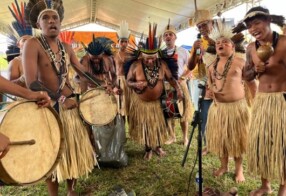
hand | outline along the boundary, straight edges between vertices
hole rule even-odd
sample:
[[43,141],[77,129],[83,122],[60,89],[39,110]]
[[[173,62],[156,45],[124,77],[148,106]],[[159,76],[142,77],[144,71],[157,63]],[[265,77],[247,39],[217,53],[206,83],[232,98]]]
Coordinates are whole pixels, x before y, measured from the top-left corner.
[[4,157],[7,153],[9,151],[9,147],[10,141],[8,137],[1,133],[0,134],[0,159]]
[[50,106],[51,100],[52,99],[48,96],[47,92],[43,91],[31,91],[29,99],[32,100],[36,100],[36,101],[38,105],[38,106],[42,107],[46,107]]
[[261,61],[259,63],[255,64],[255,70],[257,73],[261,73],[265,72],[266,68],[266,65],[269,63],[265,63]]
[[68,98],[66,98],[63,104],[63,108],[66,109],[72,109],[78,107],[78,104],[76,100]]
[[113,89],[113,93],[119,95],[121,95],[123,92],[123,90],[118,87],[114,87]]
[[140,82],[135,82],[135,88],[139,90],[143,90],[147,85],[147,82],[145,81],[138,81]]
[[177,88],[179,89],[176,89],[178,100],[179,101],[183,101],[184,97],[183,93],[181,89],[182,88]]
[[202,46],[202,41],[200,40],[196,40],[193,45],[194,49],[196,50],[201,48]]
[[212,91],[208,88],[206,88],[205,98],[209,98],[213,99],[213,95],[214,97],[213,92],[214,91]]

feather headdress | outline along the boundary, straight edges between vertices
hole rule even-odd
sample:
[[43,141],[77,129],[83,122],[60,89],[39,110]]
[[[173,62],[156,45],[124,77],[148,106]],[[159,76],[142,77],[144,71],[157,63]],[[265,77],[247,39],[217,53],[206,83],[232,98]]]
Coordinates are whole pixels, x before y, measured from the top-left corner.
[[259,17],[268,18],[272,21],[270,22],[273,23],[281,27],[285,24],[285,17],[281,15],[273,15],[269,13],[269,10],[260,6],[259,6],[251,8],[248,12],[247,12],[245,16],[236,26],[233,30],[233,32],[238,33],[239,33],[247,29],[246,23],[249,21],[254,20],[252,19]]
[[118,31],[117,32],[117,36],[119,40],[122,39],[129,39],[130,33],[128,23],[126,21],[122,21],[120,24],[120,27]]
[[230,40],[234,43],[236,52],[245,53],[245,49],[242,44],[244,40],[244,35],[241,33],[236,33],[238,34],[233,33],[233,30],[231,26],[226,24],[225,20],[223,19],[221,20],[215,20],[214,23],[212,31],[211,31],[209,36],[214,42],[209,44],[209,46],[207,50],[207,52],[214,54],[216,53],[215,48],[215,41],[220,38],[222,37],[226,38]]
[[66,43],[70,45],[71,44],[72,44],[74,37],[75,32],[67,31],[62,31],[61,33],[60,31],[59,37],[60,41]]
[[25,19],[25,13],[24,11],[26,7],[26,3],[22,1],[20,4],[19,4],[17,0],[15,0],[15,3],[12,3],[11,6],[12,7],[8,6],[8,8],[10,11],[15,20],[15,21],[12,22],[12,26],[19,36],[20,37],[22,37],[24,35],[32,35],[33,33],[32,27],[31,26]]
[[89,54],[94,55],[99,55],[103,53],[107,54],[108,55],[112,55],[112,52],[111,45],[115,43],[110,39],[105,37],[98,37],[96,38],[93,33],[93,35],[92,42],[89,43],[87,47],[86,47],[84,43],[82,43],[83,47]]
[[62,21],[64,17],[64,9],[62,0],[29,0],[29,1],[25,9],[25,17],[28,22],[33,26],[31,27],[38,28],[37,23],[39,19],[45,11],[53,11],[57,13],[59,15],[60,21]]

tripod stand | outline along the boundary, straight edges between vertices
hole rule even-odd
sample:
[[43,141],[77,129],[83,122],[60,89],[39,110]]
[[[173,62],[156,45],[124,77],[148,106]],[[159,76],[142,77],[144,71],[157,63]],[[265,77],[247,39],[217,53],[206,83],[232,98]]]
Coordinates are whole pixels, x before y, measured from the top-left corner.
[[192,123],[191,122],[192,128],[192,132],[191,130],[190,136],[186,150],[181,165],[184,167],[188,153],[189,149],[191,143],[195,128],[198,126],[198,138],[197,136],[198,144],[198,158],[199,182],[199,196],[202,196],[202,154],[202,133],[201,129],[202,119],[202,101],[204,100],[205,92],[206,94],[206,89],[205,85],[201,84],[198,84],[198,86],[201,90],[198,103],[198,111],[195,111]]

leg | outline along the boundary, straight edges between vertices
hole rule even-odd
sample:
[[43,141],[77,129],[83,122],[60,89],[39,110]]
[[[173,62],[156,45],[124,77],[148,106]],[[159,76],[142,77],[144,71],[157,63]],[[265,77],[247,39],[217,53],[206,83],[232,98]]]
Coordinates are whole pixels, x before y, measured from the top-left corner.
[[146,145],[145,146],[145,152],[144,159],[148,161],[151,160],[152,156],[152,148]]
[[57,181],[56,182],[52,182],[52,179],[50,178],[49,177],[46,181],[48,189],[48,192],[50,196],[57,196],[58,194],[58,187],[59,185]]
[[160,147],[162,146],[157,146],[155,150],[155,153],[160,157],[164,157],[166,154],[165,150],[164,152],[163,149]]
[[259,189],[255,190],[250,193],[250,196],[263,196],[264,194],[268,194],[272,193],[270,182],[266,179],[262,178],[261,177],[262,185]]
[[213,173],[214,175],[214,176],[218,177],[224,174],[224,173],[228,172],[228,156],[227,156],[220,158],[221,163],[221,167]]
[[76,179],[73,179],[69,180],[68,178],[67,182],[68,196],[76,196],[77,194],[75,191],[74,186],[75,188],[76,183]]
[[176,142],[175,128],[173,127],[175,127],[175,123],[174,119],[168,119],[167,122],[168,128],[167,126],[169,134],[169,139],[164,143],[168,145],[173,143]]
[[235,179],[236,183],[244,182],[245,180],[243,173],[243,169],[242,162],[243,158],[241,157],[237,158],[234,158],[235,164]]
[[282,196],[286,195],[286,184],[282,185],[280,185],[279,192],[278,191],[278,196]]
[[180,122],[181,127],[183,134],[183,143],[185,147],[187,146],[188,142],[188,123],[189,125],[188,121],[183,121],[185,122]]

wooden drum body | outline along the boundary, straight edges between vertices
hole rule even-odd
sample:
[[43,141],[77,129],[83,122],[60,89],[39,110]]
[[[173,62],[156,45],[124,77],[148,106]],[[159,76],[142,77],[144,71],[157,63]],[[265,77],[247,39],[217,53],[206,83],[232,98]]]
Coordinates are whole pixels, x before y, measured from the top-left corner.
[[32,184],[49,177],[56,167],[63,150],[63,131],[61,122],[56,111],[52,108],[39,108],[36,103],[28,101],[21,101],[17,102],[13,102],[0,111],[0,117],[1,123],[0,128],[0,132],[8,136],[11,142],[35,140],[35,144],[29,145],[30,144],[20,145],[10,145],[10,149],[4,158],[0,160],[0,180],[9,185],[21,185]]
[[107,124],[111,122],[116,117],[117,111],[117,104],[116,99],[114,95],[110,95],[106,93],[105,89],[97,88],[89,90],[82,95],[80,100],[79,109],[80,114],[84,121],[91,125],[100,126],[106,125]]

